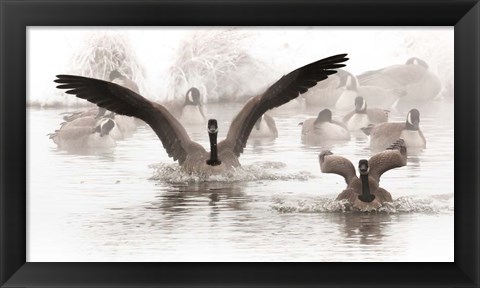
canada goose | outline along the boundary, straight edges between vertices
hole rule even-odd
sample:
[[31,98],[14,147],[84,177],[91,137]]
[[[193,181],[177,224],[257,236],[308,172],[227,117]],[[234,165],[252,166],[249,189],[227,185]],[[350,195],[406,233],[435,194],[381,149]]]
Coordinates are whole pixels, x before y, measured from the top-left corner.
[[143,120],[151,126],[161,141],[169,156],[178,161],[183,170],[189,173],[197,172],[198,173],[215,174],[230,170],[240,166],[238,158],[243,151],[250,133],[258,118],[268,110],[281,105],[299,96],[320,81],[335,73],[337,68],[346,66],[339,63],[347,61],[346,54],[341,54],[317,61],[297,69],[282,77],[263,93],[249,100],[233,120],[225,139],[217,144],[218,125],[216,119],[209,119],[208,124],[208,130],[210,141],[210,154],[201,145],[191,140],[185,129],[175,117],[162,105],[155,103],[124,87],[106,81],[78,76],[66,75],[57,75],[55,82],[61,84],[56,87],[62,89],[67,89],[66,94],[72,94],[119,114],[137,117]]
[[320,82],[313,88],[303,95],[307,108],[312,107],[319,107],[334,108],[336,103],[338,99],[345,89],[347,78],[350,73],[345,71],[346,70],[339,69],[336,74],[333,75],[324,81]]
[[302,141],[308,144],[312,144],[325,142],[332,141],[346,141],[350,140],[350,134],[346,126],[339,122],[332,120],[332,113],[330,109],[325,109],[320,111],[317,118],[310,118],[304,121],[302,125]]
[[341,156],[334,155],[330,150],[322,151],[319,155],[319,162],[322,173],[333,173],[344,177],[348,187],[337,196],[336,200],[347,199],[355,210],[364,211],[369,211],[378,208],[385,202],[392,202],[392,198],[390,193],[379,186],[380,178],[382,174],[391,169],[404,166],[406,165],[407,155],[407,148],[403,139],[398,139],[385,150],[372,156],[369,160],[363,159],[359,161],[359,177],[357,177],[354,166],[351,161]]
[[267,114],[263,114],[256,122],[249,136],[249,139],[256,138],[277,138],[278,136],[278,130],[277,130],[275,121],[272,117]]
[[93,148],[110,148],[116,146],[116,141],[110,134],[112,130],[116,125],[113,119],[106,117],[98,120],[93,117],[81,117],[65,123],[57,130],[55,132],[48,135],[58,147],[67,150],[81,150]]
[[349,73],[346,81],[346,85],[345,89],[339,97],[335,105],[335,109],[345,111],[351,109],[351,104],[357,96],[361,96],[368,102],[371,107],[386,109],[391,108],[395,102],[406,94],[406,92],[399,88],[388,88],[377,86],[358,83],[358,79],[353,74]]
[[112,112],[106,114],[107,110],[101,107],[94,107],[84,111],[74,112],[72,114],[64,116],[63,118],[66,122],[61,123],[62,126],[66,124],[72,124],[76,126],[83,125],[78,121],[73,121],[78,119],[82,119],[82,121],[87,121],[90,126],[90,122],[95,121],[103,117],[107,117],[115,120],[116,125],[110,133],[110,135],[116,140],[123,140],[126,136],[130,136],[138,128],[133,118],[121,115],[116,115]]
[[420,120],[420,112],[416,109],[411,109],[407,115],[406,121],[402,123],[383,123],[361,129],[365,134],[370,135],[370,147],[377,149],[384,149],[396,139],[403,138],[408,148],[426,148],[426,140],[419,126]]
[[430,71],[426,62],[416,57],[412,57],[406,61],[406,63],[402,65],[394,65],[381,69],[373,71],[369,71],[357,76],[359,81],[360,85],[370,85],[380,87],[387,89],[399,89],[405,91],[406,94],[399,100],[400,102],[423,101],[432,99],[437,96],[441,89],[441,83],[438,77]]
[[202,124],[206,123],[206,118],[204,110],[204,106],[202,105],[200,96],[200,92],[197,88],[193,87],[187,91],[185,97],[185,101],[183,105],[180,118],[180,122],[184,124]]
[[388,111],[382,109],[376,108],[367,108],[367,103],[363,97],[357,96],[354,101],[355,109],[343,117],[342,121],[347,127],[350,131],[361,132],[360,128],[366,127],[371,124],[376,124],[386,122],[388,121]]

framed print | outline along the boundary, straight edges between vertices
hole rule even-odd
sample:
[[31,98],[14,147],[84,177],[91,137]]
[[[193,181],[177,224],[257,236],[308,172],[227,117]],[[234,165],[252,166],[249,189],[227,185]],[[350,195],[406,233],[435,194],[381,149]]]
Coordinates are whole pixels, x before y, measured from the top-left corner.
[[478,132],[479,2],[436,1],[371,3],[367,2],[285,1],[258,2],[160,1],[2,1],[1,52],[1,245],[0,286],[5,287],[51,286],[93,287],[97,286],[142,287],[197,286],[296,287],[417,286],[478,287]]

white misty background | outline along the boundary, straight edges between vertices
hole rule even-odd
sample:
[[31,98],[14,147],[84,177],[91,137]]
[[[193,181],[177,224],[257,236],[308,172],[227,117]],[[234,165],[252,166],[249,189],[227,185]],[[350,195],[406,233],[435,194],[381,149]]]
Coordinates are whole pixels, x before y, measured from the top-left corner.
[[254,95],[283,75],[303,65],[334,54],[349,53],[349,59],[346,69],[355,74],[396,64],[403,64],[409,58],[414,56],[425,60],[442,81],[443,90],[439,97],[453,96],[453,62],[454,32],[453,27],[384,27],[380,28],[364,27],[270,27],[265,28],[213,27],[187,28],[183,27],[143,27],[138,28],[120,27],[113,28],[29,27],[27,31],[27,104],[45,107],[54,105],[67,106],[86,105],[86,101],[67,95],[56,89],[53,80],[57,74],[67,73],[105,79],[112,68],[119,68],[139,83],[141,92],[145,97],[161,102],[182,101],[187,87],[196,86],[200,88],[205,102],[230,101],[243,101],[246,97]]

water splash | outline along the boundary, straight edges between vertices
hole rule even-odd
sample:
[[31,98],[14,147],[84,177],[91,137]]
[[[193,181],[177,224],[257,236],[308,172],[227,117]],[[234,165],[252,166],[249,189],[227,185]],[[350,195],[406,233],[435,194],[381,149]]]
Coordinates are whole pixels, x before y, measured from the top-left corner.
[[265,162],[255,162],[249,165],[245,165],[231,171],[227,171],[221,174],[216,175],[196,174],[190,174],[182,171],[179,165],[175,163],[168,164],[162,163],[149,165],[150,168],[154,169],[154,172],[150,180],[156,180],[172,184],[187,183],[210,182],[225,182],[229,183],[234,182],[255,181],[266,180],[290,180],[305,181],[316,177],[313,174],[307,171],[301,171],[293,173],[285,172],[286,163],[267,161]]
[[[377,209],[369,211],[375,213],[418,213],[431,214],[448,213],[454,211],[454,199],[453,194],[444,194],[442,195],[434,195],[426,198],[408,197],[400,197],[391,202],[385,202],[382,206]],[[303,213],[350,212],[359,212],[354,210],[348,201],[344,199],[338,201],[330,198],[310,199],[286,199],[277,197],[273,199],[272,210],[282,213]]]

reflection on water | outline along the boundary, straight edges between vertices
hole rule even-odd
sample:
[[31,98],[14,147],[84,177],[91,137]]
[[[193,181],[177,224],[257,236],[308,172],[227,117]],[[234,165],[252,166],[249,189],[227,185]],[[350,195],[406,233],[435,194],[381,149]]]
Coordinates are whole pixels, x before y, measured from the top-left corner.
[[[380,213],[362,214],[345,211],[344,203],[333,200],[346,186],[342,177],[332,174],[321,174],[317,156],[323,148],[348,158],[354,163],[373,154],[368,145],[368,138],[353,138],[348,142],[325,146],[308,145],[301,142],[299,122],[316,115],[318,111],[290,114],[284,111],[275,118],[280,137],[273,139],[250,139],[240,159],[242,167],[235,172],[207,179],[183,173],[167,155],[153,131],[145,126],[140,126],[132,137],[118,142],[116,148],[94,153],[69,153],[59,150],[46,135],[58,128],[63,110],[28,110],[27,149],[28,211],[28,261],[355,261],[453,261],[453,155],[453,105],[436,102],[437,110],[423,112],[420,125],[427,139],[427,149],[409,153],[407,166],[387,172],[381,179],[383,187],[392,193],[394,201]],[[209,105],[207,118],[217,117],[219,125],[219,139],[225,137],[232,117],[242,105]],[[186,127],[192,139],[208,148],[208,136],[204,126]],[[391,111],[390,121],[404,121],[406,112]]]

